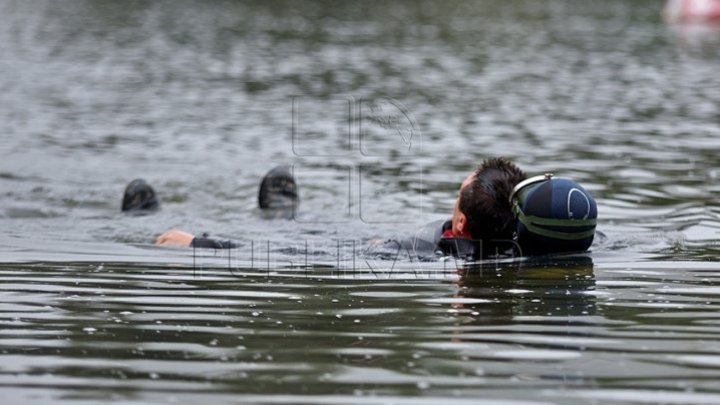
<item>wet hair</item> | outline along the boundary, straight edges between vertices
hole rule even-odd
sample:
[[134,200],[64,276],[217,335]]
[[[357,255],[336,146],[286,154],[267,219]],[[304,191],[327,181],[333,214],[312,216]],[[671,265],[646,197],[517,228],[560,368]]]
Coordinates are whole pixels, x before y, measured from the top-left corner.
[[515,185],[527,178],[526,174],[515,165],[505,158],[492,158],[486,160],[476,168],[471,180],[459,193],[459,209],[465,215],[469,232],[474,240],[486,240],[511,239],[516,228],[515,221],[509,201],[509,197]]
[[122,203],[122,212],[146,212],[158,210],[160,206],[158,199],[153,188],[143,179],[135,179],[128,184],[125,190]]

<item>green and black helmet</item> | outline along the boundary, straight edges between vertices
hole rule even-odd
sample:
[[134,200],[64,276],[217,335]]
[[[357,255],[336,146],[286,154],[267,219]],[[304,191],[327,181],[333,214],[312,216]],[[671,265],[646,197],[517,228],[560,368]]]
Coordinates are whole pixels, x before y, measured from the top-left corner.
[[589,248],[594,238],[597,218],[597,205],[590,193],[573,180],[562,178],[555,178],[551,173],[527,179],[517,185],[510,196],[510,203],[517,222],[517,241],[521,248],[523,255],[533,255],[566,252],[582,252]]

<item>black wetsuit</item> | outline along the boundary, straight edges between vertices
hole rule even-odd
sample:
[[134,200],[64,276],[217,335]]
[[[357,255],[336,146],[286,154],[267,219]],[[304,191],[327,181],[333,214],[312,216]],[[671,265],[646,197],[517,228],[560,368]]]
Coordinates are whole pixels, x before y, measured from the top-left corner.
[[[427,224],[420,229],[416,234],[411,237],[399,239],[391,239],[384,242],[384,246],[390,248],[401,249],[411,255],[422,259],[435,258],[450,247],[450,239],[441,237],[443,233],[451,228],[451,220],[438,220]],[[238,244],[230,240],[223,240],[210,237],[206,232],[202,236],[198,236],[193,239],[190,246],[196,248],[223,249],[230,249],[239,247]]]
[[[495,256],[502,256],[512,249],[512,242],[508,241],[485,243],[481,241],[455,237],[451,235],[452,224],[451,220],[437,220],[427,224],[421,228],[411,237],[387,240],[380,245],[381,249],[368,249],[367,253],[372,254],[385,255],[390,257],[407,255],[410,260],[432,261],[444,256],[453,256],[460,259],[473,260]],[[223,240],[212,238],[207,234],[192,239],[191,248],[230,249],[240,247],[237,243],[230,240]]]
[[433,260],[443,256],[451,256],[466,260],[476,260],[489,257],[499,257],[511,254],[515,246],[513,241],[484,241],[453,237],[451,230],[453,221],[449,220],[439,220],[431,222],[422,227],[416,234],[409,238],[387,241],[386,245],[393,245],[400,249],[402,253],[406,253],[411,259],[417,259],[422,261]]
[[213,238],[210,238],[208,234],[204,233],[201,237],[195,237],[192,241],[190,246],[196,248],[228,249],[232,249],[240,246],[238,244],[230,240],[221,240]]

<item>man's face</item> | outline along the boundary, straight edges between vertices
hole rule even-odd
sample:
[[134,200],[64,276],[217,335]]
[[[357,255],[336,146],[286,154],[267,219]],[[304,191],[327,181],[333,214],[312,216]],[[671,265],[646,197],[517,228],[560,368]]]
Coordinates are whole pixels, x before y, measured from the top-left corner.
[[453,234],[457,237],[470,237],[469,233],[466,226],[466,218],[464,214],[460,211],[459,206],[459,197],[460,193],[467,185],[471,183],[474,176],[474,172],[473,171],[462,183],[455,202],[454,207],[452,218],[452,228]]

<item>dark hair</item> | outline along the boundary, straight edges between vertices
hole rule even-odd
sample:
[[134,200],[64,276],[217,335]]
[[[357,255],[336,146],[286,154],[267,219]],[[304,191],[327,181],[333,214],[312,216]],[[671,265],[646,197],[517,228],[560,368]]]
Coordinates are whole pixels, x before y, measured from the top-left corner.
[[511,239],[515,230],[515,222],[509,200],[510,195],[515,185],[527,178],[526,174],[515,165],[505,158],[492,158],[486,160],[476,168],[471,181],[459,193],[459,209],[466,216],[468,229],[472,238],[478,240]]

